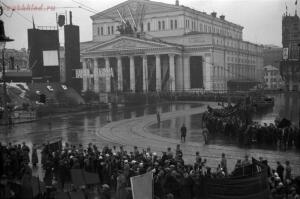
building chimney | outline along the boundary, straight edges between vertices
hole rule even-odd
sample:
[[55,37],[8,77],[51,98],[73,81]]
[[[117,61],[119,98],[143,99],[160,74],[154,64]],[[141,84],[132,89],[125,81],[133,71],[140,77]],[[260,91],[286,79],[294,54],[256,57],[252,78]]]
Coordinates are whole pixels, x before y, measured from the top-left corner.
[[211,15],[211,16],[216,17],[217,15],[217,13],[216,12],[212,12]]
[[220,18],[221,20],[225,20],[225,16],[223,15],[221,15]]
[[175,5],[178,6],[179,6],[179,0],[176,0]]

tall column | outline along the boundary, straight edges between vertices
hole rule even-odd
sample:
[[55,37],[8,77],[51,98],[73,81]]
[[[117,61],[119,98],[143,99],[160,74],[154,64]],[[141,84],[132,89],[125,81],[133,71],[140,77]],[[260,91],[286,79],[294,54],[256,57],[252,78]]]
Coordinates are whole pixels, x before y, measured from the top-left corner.
[[156,91],[161,91],[161,64],[160,55],[155,55],[156,59]]
[[289,77],[288,78],[289,91],[293,91],[293,81],[292,77],[293,75],[291,67],[289,67],[288,70]]
[[82,75],[83,81],[83,92],[86,92],[88,89],[88,81],[87,70],[87,66],[86,59],[83,59],[82,66],[82,73],[83,77]]
[[94,71],[93,69],[94,77],[94,91],[95,93],[99,93],[99,76],[98,63],[97,58],[95,58],[93,59],[94,63]]
[[203,58],[205,59],[204,66],[203,76],[204,82],[204,86],[205,90],[211,90],[213,89],[212,80],[212,67],[213,67],[211,63],[211,56],[209,55],[207,55]]
[[184,77],[184,90],[189,90],[190,88],[190,57],[188,56],[184,56],[184,64],[183,69],[184,75],[183,73]]
[[182,91],[184,89],[183,76],[184,72],[183,74],[183,60],[182,55],[181,55],[177,57],[177,60],[175,66],[175,72],[176,76],[175,85],[177,91]]
[[176,90],[175,85],[175,61],[174,59],[175,55],[173,54],[169,54],[169,68],[170,66],[169,70],[170,86],[170,91],[174,91]]
[[91,71],[93,71],[93,66],[92,62],[90,58],[88,58],[87,61],[87,67],[88,71],[87,69],[88,83],[88,90],[92,90],[94,89],[93,84],[94,84],[93,79],[93,72],[91,75]]
[[145,56],[147,55],[143,56],[143,62],[142,60],[143,64],[143,91],[146,92],[148,91],[148,71],[147,60],[147,56]]
[[122,63],[120,55],[118,58],[117,56],[117,74],[118,78],[117,76],[118,82],[118,89],[119,91],[123,91],[123,78],[122,67]]
[[[111,92],[111,80],[110,82],[111,78],[112,77],[108,76],[106,78],[106,84],[105,82],[106,88],[106,92]],[[109,71],[110,70],[110,66],[109,59],[108,57],[105,57],[105,65],[106,71]]]
[[134,60],[134,56],[130,56],[130,90],[133,92],[135,92],[136,88],[135,90],[135,69]]

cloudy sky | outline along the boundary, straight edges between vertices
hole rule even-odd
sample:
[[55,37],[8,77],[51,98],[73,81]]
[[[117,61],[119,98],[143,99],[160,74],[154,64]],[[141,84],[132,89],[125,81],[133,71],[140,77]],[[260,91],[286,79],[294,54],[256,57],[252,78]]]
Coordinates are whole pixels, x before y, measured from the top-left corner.
[[[4,6],[4,13],[1,17],[5,24],[6,35],[16,40],[7,44],[7,48],[14,48],[19,49],[24,47],[27,48],[27,29],[32,27],[32,17],[34,19],[36,26],[55,26],[56,13],[61,14],[71,10],[73,11],[73,24],[80,25],[80,41],[87,41],[92,39],[92,22],[90,16],[94,14],[86,9],[80,8],[84,5],[90,7],[99,12],[118,4],[125,0],[3,0],[6,5],[17,10],[13,12]],[[244,40],[261,44],[272,44],[281,46],[281,24],[282,16],[286,9],[286,4],[291,15],[295,14],[295,0],[180,0],[180,4],[202,11],[210,13],[215,10],[219,15],[224,14],[227,20],[238,24],[244,26]],[[43,11],[25,10],[19,9],[23,6],[32,6],[43,7]],[[174,4],[176,0],[155,0],[166,3]],[[298,8],[298,13],[300,13],[299,5],[299,1]]]

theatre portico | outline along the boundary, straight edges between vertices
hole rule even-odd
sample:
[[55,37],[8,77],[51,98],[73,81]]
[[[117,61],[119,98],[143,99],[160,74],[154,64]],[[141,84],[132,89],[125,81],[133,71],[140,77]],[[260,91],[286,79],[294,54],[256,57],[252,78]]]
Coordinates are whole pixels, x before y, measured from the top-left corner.
[[[149,41],[142,39],[125,36],[121,36],[111,41],[95,45],[85,50],[82,54],[83,76],[83,91],[92,90],[97,93],[100,92],[113,92],[117,90],[127,92],[167,91],[184,90],[193,88],[210,90],[212,86],[211,83],[211,55],[210,51],[199,51],[188,53],[184,53],[184,47],[180,45],[169,44],[164,42]],[[104,77],[98,73],[99,69],[104,69],[114,71]],[[198,76],[191,77],[195,72]]]

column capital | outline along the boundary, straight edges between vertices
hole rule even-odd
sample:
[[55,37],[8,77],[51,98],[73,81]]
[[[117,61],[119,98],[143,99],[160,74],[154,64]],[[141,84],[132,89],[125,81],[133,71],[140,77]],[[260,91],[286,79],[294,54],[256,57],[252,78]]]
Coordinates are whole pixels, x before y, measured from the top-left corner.
[[169,53],[168,56],[171,57],[175,57],[176,54],[172,53]]
[[103,57],[105,61],[109,61],[109,57]]
[[95,65],[97,65],[98,68],[98,59],[96,58],[94,58],[93,61]]
[[192,56],[188,54],[183,54],[182,57],[185,58],[190,58]]

